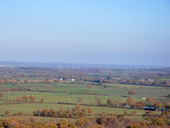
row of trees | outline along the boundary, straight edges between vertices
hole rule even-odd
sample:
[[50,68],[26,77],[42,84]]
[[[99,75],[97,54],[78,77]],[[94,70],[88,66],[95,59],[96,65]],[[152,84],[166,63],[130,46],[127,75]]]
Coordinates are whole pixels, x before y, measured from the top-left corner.
[[124,117],[125,116],[120,114],[116,116],[112,115],[108,116],[104,111],[100,116],[96,118],[97,125],[98,124],[99,124],[105,127],[115,127],[120,128],[118,127],[134,128],[141,128],[146,127],[144,128],[159,127],[169,127],[170,123],[169,124],[169,120],[166,115],[167,114],[163,114],[159,116],[153,115],[155,114],[150,115],[146,115],[143,119],[143,120],[139,122],[139,121],[128,118],[124,118]]
[[[125,103],[122,102],[122,101],[109,98],[107,101],[107,106],[112,107],[120,107],[126,105],[128,105],[132,107],[133,108],[140,109],[144,109],[145,106],[152,106],[157,109],[160,109],[162,107],[165,109],[170,110],[170,106],[168,102],[164,101],[162,102],[155,100],[151,97],[148,97],[144,103],[143,99],[142,101],[135,102],[135,101],[132,97],[128,97]],[[98,99],[96,99],[96,102],[98,102]]]
[[71,109],[64,110],[61,108],[57,111],[53,109],[49,109],[48,111],[48,109],[38,110],[33,112],[33,115],[36,116],[40,116],[51,117],[66,118],[76,118],[85,117],[85,116],[87,112],[90,116],[93,112],[91,108],[84,109],[86,108],[83,109],[82,110],[80,105],[76,105],[75,108],[74,108],[70,110]]
[[35,96],[33,95],[22,95],[24,96],[19,96],[16,98],[16,102],[19,103],[29,103],[27,102],[34,103],[35,101]]
[[38,119],[34,117],[29,117],[31,118],[26,119],[28,118],[20,119],[15,118],[5,119],[0,119],[0,127],[5,128],[17,128],[21,127],[25,128],[23,127],[34,128],[77,128],[77,126],[73,123],[68,122],[68,120],[67,119],[63,119],[59,122],[58,123],[56,122],[50,121],[46,122],[42,122],[38,121]]
[[[44,127],[53,128],[96,128],[106,128],[110,127],[125,128],[149,128],[160,127],[164,127],[166,128],[170,126],[169,120],[166,113],[162,113],[162,115],[158,116],[154,114],[148,114],[141,120],[143,121],[138,121],[134,119],[130,118],[124,118],[124,115],[118,114],[119,115],[109,114],[109,115],[104,112],[102,112],[99,116],[94,118],[94,120],[90,119],[92,118],[87,119],[86,117],[82,116],[77,118],[77,120],[73,123],[69,123],[67,119],[63,119],[59,122],[47,121],[49,122],[41,122],[37,120],[39,118],[34,117],[18,119],[14,117],[6,119],[1,119],[0,122],[0,127],[7,127],[5,128],[12,127],[39,127],[46,128]],[[53,116],[54,113],[54,110],[49,110]]]

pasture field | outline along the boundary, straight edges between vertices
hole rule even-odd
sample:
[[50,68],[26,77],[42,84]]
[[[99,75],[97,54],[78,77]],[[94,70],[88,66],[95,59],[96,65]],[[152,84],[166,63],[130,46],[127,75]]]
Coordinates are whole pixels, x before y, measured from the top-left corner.
[[[1,77],[0,78],[0,119],[9,119],[13,117],[20,119],[28,119],[33,117],[40,122],[59,122],[62,117],[66,118],[71,122],[76,123],[76,121],[81,121],[81,117],[87,118],[92,125],[93,122],[100,124],[98,121],[107,119],[109,124],[103,124],[106,126],[111,125],[112,121],[120,121],[120,126],[122,120],[126,120],[125,122],[131,120],[139,122],[144,120],[149,123],[152,121],[152,118],[164,118],[164,113],[169,120],[170,116],[169,109],[170,95],[170,85],[169,78],[170,74],[168,74],[167,70],[161,69],[157,70],[139,69],[115,69],[79,68],[70,68],[62,69],[34,67],[25,67],[21,68],[0,70]],[[146,111],[144,110],[146,106],[153,106],[155,111]],[[93,113],[89,112],[91,107]],[[163,108],[167,113],[162,112]],[[165,120],[167,125],[169,124],[167,120]],[[81,105],[81,109],[77,105]]]
[[[129,85],[121,84],[107,84],[107,88],[97,85],[92,85],[91,89],[86,88],[89,83],[85,84],[75,84],[65,83],[62,83],[58,84],[53,84],[49,85],[53,88],[53,90],[46,92],[45,85],[43,84],[34,84],[34,87],[30,84],[25,84],[17,85],[21,87],[26,87],[32,90],[30,91],[19,91],[5,92],[6,98],[7,96],[9,100],[15,100],[18,96],[29,95],[33,95],[36,97],[35,100],[36,103],[23,104],[1,105],[0,108],[0,115],[3,115],[6,110],[10,111],[10,115],[21,112],[30,114],[30,115],[36,110],[41,109],[48,109],[52,108],[58,111],[60,107],[66,110],[69,108],[71,109],[75,107],[75,105],[71,105],[57,104],[58,102],[79,104],[78,99],[81,98],[81,103],[84,104],[93,105],[97,105],[96,101],[96,97],[100,98],[103,104],[107,104],[106,103],[109,98],[121,100],[122,102],[126,102],[126,99],[131,95],[128,95],[128,91],[131,90],[135,90],[136,94],[136,95],[131,96],[136,100],[134,101],[141,101],[143,97],[153,97],[156,99],[161,99],[165,98],[162,96],[169,94],[170,89],[168,88],[157,87],[149,86]],[[125,110],[124,108],[115,108],[103,107],[85,106],[81,106],[81,108],[86,108],[91,107],[94,115],[102,112],[118,114],[123,114]],[[127,109],[129,114],[133,111],[136,111],[136,116],[125,116],[125,118],[131,118],[139,120],[142,120],[142,115],[146,112],[143,110],[131,109]],[[44,98],[44,102],[40,103],[41,98]],[[4,87],[11,87],[15,85],[13,85],[8,85]],[[38,87],[39,91],[36,91],[36,87]],[[90,117],[94,117],[92,114]],[[38,92],[40,91],[44,91],[45,92]],[[89,90],[89,91],[87,94],[87,90]],[[7,118],[5,117],[0,117],[3,118]],[[64,90],[66,90],[65,94]],[[0,102],[1,103],[3,103],[3,101]],[[49,118],[47,119],[51,119],[53,118]],[[97,93],[94,95],[92,94]]]
[[[21,96],[25,94],[30,95],[35,95],[36,97],[36,101],[38,102],[42,98],[46,99],[45,100],[44,102],[52,102],[56,103],[58,102],[73,103],[77,103],[77,100],[80,96],[82,99],[82,103],[90,104],[94,104],[95,102],[95,97],[100,97],[103,103],[106,103],[107,99],[111,98],[114,99],[122,100],[124,103],[130,95],[128,95],[128,91],[133,90],[136,92],[136,95],[131,96],[137,101],[141,101],[143,97],[147,98],[148,97],[152,97],[159,100],[164,98],[164,96],[168,95],[170,91],[170,88],[161,87],[147,86],[137,85],[117,84],[107,84],[108,88],[104,88],[103,86],[96,85],[92,85],[90,89],[86,88],[89,83],[85,84],[66,84],[60,83],[62,84],[50,84],[49,86],[53,88],[54,89],[47,92],[38,92],[41,91],[47,91],[44,84],[34,84],[34,87],[30,84],[25,84],[17,85],[21,87],[26,87],[32,90],[30,91],[25,91],[9,92],[5,92],[6,96],[8,96],[8,99],[13,100],[18,96]],[[11,87],[15,85],[13,85],[8,85],[5,87]],[[36,91],[37,86],[39,89],[39,91]]]
[[[34,113],[32,112],[39,109],[43,110],[41,109],[49,109],[54,108],[52,109],[59,110],[61,106],[61,108],[65,109],[63,110],[67,110],[69,108],[71,109],[75,107],[75,105],[68,105],[58,104],[54,104],[38,103],[34,103],[32,104],[23,104],[7,105],[1,105],[1,111],[0,113],[1,115],[4,114],[3,111],[10,110],[11,114],[22,112],[30,114]],[[125,110],[127,109],[120,108],[116,108],[104,107],[88,106],[81,106],[82,110],[83,108],[87,108],[86,109],[90,107],[91,109],[92,107],[93,113],[94,114],[96,114],[100,112],[100,113],[102,112],[106,112],[112,114],[110,113],[115,113],[117,112],[119,114],[123,114],[124,110]],[[127,108],[128,112],[136,111],[137,115],[140,115],[144,114],[144,110],[128,109]]]

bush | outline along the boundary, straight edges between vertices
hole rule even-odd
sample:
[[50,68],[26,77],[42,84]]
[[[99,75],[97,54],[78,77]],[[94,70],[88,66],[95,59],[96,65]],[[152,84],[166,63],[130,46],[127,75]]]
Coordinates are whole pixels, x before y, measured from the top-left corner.
[[152,120],[152,124],[157,125],[161,125],[165,123],[163,119],[161,118],[153,118]]
[[9,111],[5,111],[5,115],[9,115],[11,113]]

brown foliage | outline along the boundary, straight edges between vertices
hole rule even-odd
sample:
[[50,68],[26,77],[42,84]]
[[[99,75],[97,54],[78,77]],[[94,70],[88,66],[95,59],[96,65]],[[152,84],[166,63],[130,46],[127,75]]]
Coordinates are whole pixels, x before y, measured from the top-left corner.
[[151,97],[149,97],[146,99],[146,103],[149,105],[153,105],[154,101],[155,100]]
[[131,90],[127,92],[129,93],[127,94],[131,95],[135,95],[137,93],[133,90]]
[[132,106],[136,105],[135,104],[135,102],[133,98],[132,97],[128,97],[126,101],[126,104]]
[[92,86],[90,84],[87,86],[89,90],[90,89],[91,89]]
[[0,92],[0,97],[2,100],[5,96],[6,95],[2,92]]

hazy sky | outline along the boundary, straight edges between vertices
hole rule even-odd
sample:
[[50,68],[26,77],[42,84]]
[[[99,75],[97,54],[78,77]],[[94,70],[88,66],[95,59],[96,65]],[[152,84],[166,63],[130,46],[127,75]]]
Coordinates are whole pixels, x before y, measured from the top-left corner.
[[77,63],[89,63],[112,64],[139,65],[153,65],[170,66],[170,0],[0,0],[0,61],[15,61],[38,62],[54,62]]

